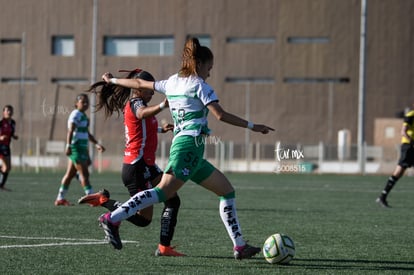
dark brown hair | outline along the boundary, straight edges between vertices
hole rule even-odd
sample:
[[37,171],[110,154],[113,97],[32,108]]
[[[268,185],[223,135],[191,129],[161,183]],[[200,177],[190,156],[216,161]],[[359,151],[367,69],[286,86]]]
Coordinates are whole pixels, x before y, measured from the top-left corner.
[[9,105],[5,105],[3,108],[3,112],[4,111],[7,109],[8,109],[12,112],[14,112],[14,110],[13,106]]
[[[99,81],[90,86],[90,88],[86,91],[90,92],[95,93],[97,97],[96,112],[104,108],[105,114],[105,118],[111,117],[113,113],[116,112],[118,116],[122,112],[125,105],[128,101],[130,97],[130,93],[131,89],[119,86],[113,85],[104,81]],[[144,71],[140,69],[130,70],[121,70],[118,72],[125,72],[129,73],[123,78],[134,79],[143,79],[149,81],[155,81],[154,77],[148,72]]]

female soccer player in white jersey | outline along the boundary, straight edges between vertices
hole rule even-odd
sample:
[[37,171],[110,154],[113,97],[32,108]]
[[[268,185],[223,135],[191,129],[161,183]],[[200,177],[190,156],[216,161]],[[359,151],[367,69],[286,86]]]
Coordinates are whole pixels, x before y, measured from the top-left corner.
[[180,71],[172,76],[167,80],[152,82],[145,81],[138,79],[117,79],[110,73],[103,74],[103,80],[110,84],[137,89],[142,88],[152,89],[166,95],[174,122],[174,136],[170,152],[169,161],[160,183],[154,188],[140,192],[131,198],[120,207],[113,211],[100,216],[99,221],[107,237],[114,246],[118,245],[121,241],[118,230],[121,221],[126,219],[137,211],[141,209],[168,199],[180,189],[186,181],[191,180],[219,196],[219,214],[233,244],[234,257],[239,260],[251,257],[260,252],[261,248],[248,245],[243,237],[237,214],[235,203],[235,190],[229,181],[222,173],[203,158],[204,148],[203,138],[210,133],[207,124],[207,115],[210,110],[216,119],[232,125],[246,128],[265,134],[275,130],[265,125],[252,123],[225,111],[220,105],[217,97],[212,87],[204,81],[208,78],[213,65],[213,55],[209,48],[200,45],[197,38],[189,38],[185,44],[182,56],[182,65]]
[[88,146],[89,141],[95,144],[96,149],[101,152],[105,151],[105,149],[95,138],[89,131],[89,119],[85,113],[89,106],[89,99],[87,94],[82,93],[76,96],[75,104],[75,108],[69,116],[68,121],[67,143],[65,152],[69,159],[66,172],[61,181],[61,183],[55,203],[55,206],[70,206],[71,204],[65,197],[71,182],[77,172],[79,175],[80,182],[84,190],[85,194],[92,194],[93,190],[89,180],[89,174],[88,167],[91,163]]
[[[140,192],[158,184],[163,173],[155,162],[159,131],[164,133],[173,129],[173,125],[165,124],[159,127],[155,116],[163,109],[159,105],[147,106],[155,92],[151,89],[132,89],[109,85],[103,80],[92,85],[88,91],[97,93],[98,102],[96,110],[104,109],[106,117],[110,117],[114,112],[119,113],[123,111],[125,135],[125,145],[122,169],[122,180],[131,197]],[[185,256],[176,250],[171,245],[175,229],[180,203],[180,197],[176,194],[164,202],[165,206],[161,215],[161,223],[160,242],[155,253],[156,256]],[[93,194],[84,196],[77,202],[87,203],[93,206],[102,206],[111,211],[115,210],[121,203],[109,198],[109,192],[105,189]],[[151,223],[153,214],[153,207],[151,206],[137,212],[126,220],[139,227],[145,227]],[[127,79],[143,79],[149,81],[154,81],[154,77],[149,73],[139,69],[128,71]],[[168,101],[164,101],[160,104],[167,106]],[[121,249],[121,243],[114,248]]]

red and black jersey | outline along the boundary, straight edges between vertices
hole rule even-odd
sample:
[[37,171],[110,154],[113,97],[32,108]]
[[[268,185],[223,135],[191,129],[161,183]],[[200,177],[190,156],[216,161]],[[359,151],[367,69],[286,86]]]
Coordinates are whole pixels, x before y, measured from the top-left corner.
[[138,119],[136,115],[137,110],[142,107],[148,105],[139,98],[133,98],[128,102],[124,108],[125,143],[124,158],[123,163],[132,164],[143,158],[144,158],[146,165],[155,165],[155,154],[157,147],[157,138],[158,122],[154,115],[143,119]]
[[4,118],[0,121],[0,135],[6,135],[6,138],[2,140],[0,140],[0,145],[5,145],[9,146],[11,141],[11,137],[14,136],[16,124],[14,120],[13,119],[9,120]]

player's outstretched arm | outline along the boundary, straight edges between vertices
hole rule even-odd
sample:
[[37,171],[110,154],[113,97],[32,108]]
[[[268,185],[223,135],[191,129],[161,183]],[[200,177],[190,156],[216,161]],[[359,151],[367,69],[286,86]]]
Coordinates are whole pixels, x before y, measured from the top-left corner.
[[134,79],[118,78],[114,78],[112,74],[109,72],[107,72],[102,75],[102,78],[105,82],[124,87],[129,88],[138,89],[142,88],[154,90],[154,82],[141,79],[138,78]]
[[252,130],[252,131],[259,132],[266,134],[270,132],[268,131],[274,131],[274,129],[268,126],[261,124],[255,124],[230,113],[226,112],[220,105],[218,102],[213,102],[206,106],[212,114],[220,121],[222,121],[232,125],[244,128],[248,128]]

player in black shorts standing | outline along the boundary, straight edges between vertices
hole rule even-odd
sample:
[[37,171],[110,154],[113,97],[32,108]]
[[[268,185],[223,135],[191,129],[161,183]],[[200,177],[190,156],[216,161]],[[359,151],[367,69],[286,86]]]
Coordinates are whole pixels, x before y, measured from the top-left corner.
[[402,138],[401,143],[400,154],[400,158],[396,167],[394,171],[388,180],[380,196],[375,201],[384,207],[390,207],[387,201],[387,197],[389,193],[396,183],[404,174],[407,168],[414,166],[414,109],[405,114],[404,119],[403,125],[401,131]]
[[0,158],[2,162],[0,170],[0,190],[9,191],[11,190],[5,187],[6,180],[7,182],[8,175],[11,169],[11,152],[10,147],[11,139],[17,139],[19,138],[15,135],[16,123],[14,119],[12,119],[13,113],[13,108],[10,104],[3,107],[3,117],[0,121]]

